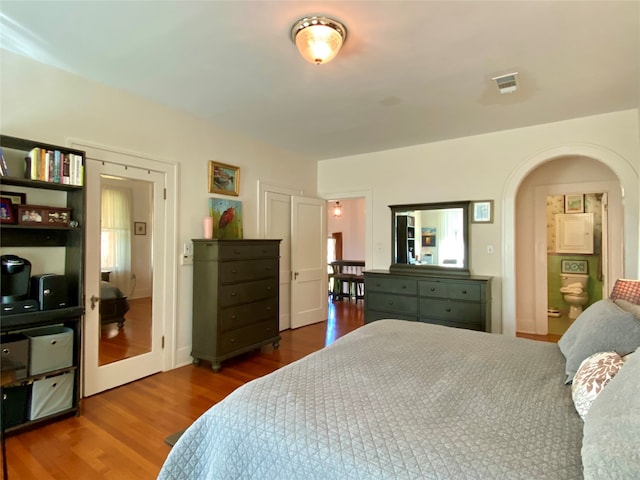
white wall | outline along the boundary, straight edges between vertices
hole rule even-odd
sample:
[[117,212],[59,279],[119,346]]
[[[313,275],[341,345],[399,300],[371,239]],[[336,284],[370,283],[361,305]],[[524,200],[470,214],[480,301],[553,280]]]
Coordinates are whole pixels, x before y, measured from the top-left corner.
[[[2,134],[31,139],[53,144],[67,145],[74,140],[107,147],[178,165],[178,202],[175,262],[183,243],[202,236],[202,217],[208,212],[207,201],[212,195],[207,192],[208,160],[216,160],[238,166],[241,170],[240,197],[234,198],[243,202],[244,237],[257,238],[257,181],[303,190],[305,196],[316,196],[316,163],[292,153],[219,128],[197,117],[144,100],[1,50],[0,63],[0,130]],[[191,301],[192,271],[190,266],[179,266],[177,272],[176,331],[177,363],[190,362],[191,328]]]
[[329,236],[335,232],[342,232],[343,246],[343,260],[365,260],[365,202],[364,198],[353,198],[351,199],[339,199],[342,206],[342,216],[338,218],[334,217],[333,212],[333,208],[334,202],[329,202],[327,209],[327,231]]
[[[388,268],[391,258],[389,205],[464,200],[495,200],[494,224],[472,224],[470,232],[471,241],[470,264],[472,274],[493,276],[492,331],[499,332],[503,329],[502,273],[503,269],[503,233],[510,231],[514,219],[502,218],[508,189],[522,181],[532,160],[546,151],[551,155],[558,150],[566,149],[565,155],[569,155],[574,145],[589,145],[612,152],[613,172],[632,172],[620,179],[626,195],[625,210],[625,274],[636,278],[638,270],[638,172],[640,168],[640,151],[638,111],[631,110],[434,143],[323,161],[318,163],[318,192],[325,198],[339,198],[342,192],[370,189],[371,209],[372,261],[368,268]],[[509,312],[504,321],[505,332],[515,331],[515,315]],[[518,289],[531,292],[532,285],[518,285]],[[494,245],[494,254],[487,254],[487,245]],[[515,288],[515,278],[506,278],[511,287]],[[516,246],[519,255],[528,254]],[[505,258],[514,253],[507,251]]]

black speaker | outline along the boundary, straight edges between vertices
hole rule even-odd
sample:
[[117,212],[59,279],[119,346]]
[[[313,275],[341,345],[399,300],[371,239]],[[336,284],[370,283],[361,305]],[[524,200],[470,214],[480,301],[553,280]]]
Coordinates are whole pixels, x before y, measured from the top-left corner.
[[68,297],[66,277],[64,275],[50,274],[42,274],[31,277],[31,295],[38,303],[41,310],[47,310],[68,307]]

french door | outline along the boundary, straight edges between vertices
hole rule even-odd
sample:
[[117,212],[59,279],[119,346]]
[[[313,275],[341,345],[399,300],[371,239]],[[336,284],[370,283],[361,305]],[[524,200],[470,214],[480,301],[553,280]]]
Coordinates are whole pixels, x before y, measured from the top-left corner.
[[[164,253],[165,203],[164,199],[165,177],[161,172],[138,168],[125,164],[92,159],[88,155],[86,169],[87,192],[86,239],[84,354],[84,371],[83,392],[86,397],[161,371],[163,363],[163,311],[161,307],[165,282]],[[130,215],[128,220],[116,228],[123,237],[115,250],[131,250],[120,254],[130,257],[128,266],[112,265],[115,260],[105,260],[104,250],[114,246],[108,244],[113,241],[106,226],[104,216]],[[106,189],[121,191],[129,198],[130,212],[113,214],[102,207],[106,197],[101,193]],[[114,301],[114,297],[126,297],[126,303]]]

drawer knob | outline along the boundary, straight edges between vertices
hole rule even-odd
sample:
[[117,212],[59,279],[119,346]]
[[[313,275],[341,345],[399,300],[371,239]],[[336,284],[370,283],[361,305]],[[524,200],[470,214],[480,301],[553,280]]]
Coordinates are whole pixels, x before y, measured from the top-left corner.
[[51,345],[56,345],[57,343],[57,341],[56,340],[52,340],[51,343]]
[[376,284],[377,287],[380,287],[381,285],[380,281],[379,283],[378,281]]
[[402,286],[402,289],[406,289],[407,287],[404,283]]
[[232,274],[236,274],[237,272],[236,268],[235,270],[234,268],[231,272]]
[[240,254],[241,253],[240,250],[236,250],[238,249],[234,250],[235,255],[236,254]]
[[232,315],[231,318],[232,320],[236,320],[237,316],[236,318],[236,315]]
[[8,355],[10,353],[9,349],[5,348],[6,349],[3,349],[2,353],[6,355]]
[[269,305],[266,309],[267,311],[271,311],[271,307]]
[[467,294],[467,290],[462,290],[462,294]]
[[390,300],[388,303],[389,305],[393,305],[394,302]]
[[235,291],[231,293],[231,296],[234,297],[236,296],[236,292]]
[[446,308],[446,312],[451,312],[451,308]]
[[271,285],[270,287],[269,285],[266,289],[267,291],[271,291],[272,289]]
[[431,287],[430,290],[431,292],[435,292],[436,291],[435,287]]

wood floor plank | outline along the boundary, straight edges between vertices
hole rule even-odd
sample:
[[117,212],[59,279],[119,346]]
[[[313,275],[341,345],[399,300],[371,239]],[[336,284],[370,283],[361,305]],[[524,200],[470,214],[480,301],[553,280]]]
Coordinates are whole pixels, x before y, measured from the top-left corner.
[[7,456],[10,480],[81,480],[86,479],[101,480],[155,479],[171,448],[163,442],[166,437],[185,428],[209,408],[240,386],[318,350],[333,340],[363,325],[363,301],[337,301],[330,304],[328,321],[281,333],[282,338],[279,349],[267,345],[260,350],[223,362],[223,368],[215,374],[204,361],[198,368],[190,365],[154,375],[82,400],[79,417],[71,417],[11,436],[7,440]]

